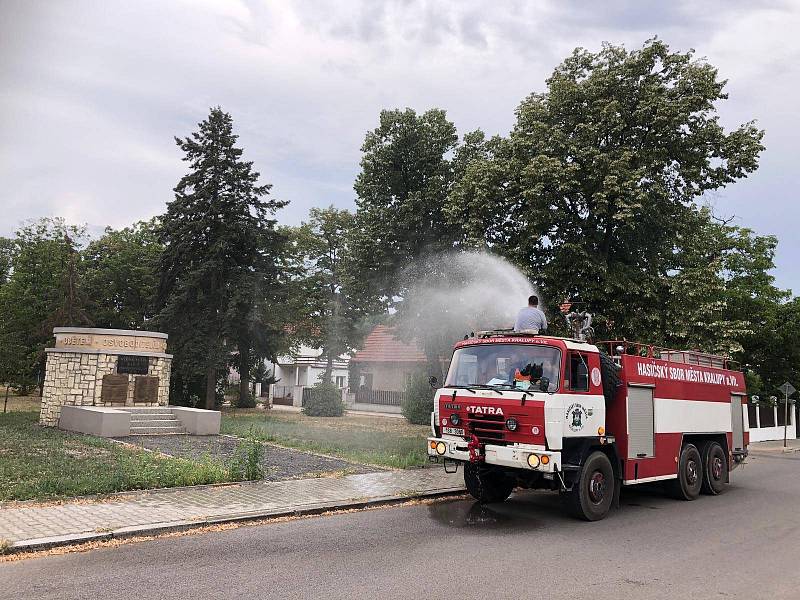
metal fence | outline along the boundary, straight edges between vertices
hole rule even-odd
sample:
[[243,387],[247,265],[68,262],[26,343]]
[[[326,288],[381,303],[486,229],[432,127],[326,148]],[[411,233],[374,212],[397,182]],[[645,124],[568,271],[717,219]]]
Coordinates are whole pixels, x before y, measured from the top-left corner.
[[355,392],[355,401],[358,403],[397,406],[401,405],[406,395],[404,391],[380,390],[372,390],[362,389]]
[[313,388],[309,387],[303,387],[302,392],[302,406],[305,407],[307,402],[311,397],[312,391]]
[[273,385],[273,403],[283,405],[291,405],[293,400],[293,386],[277,385]]

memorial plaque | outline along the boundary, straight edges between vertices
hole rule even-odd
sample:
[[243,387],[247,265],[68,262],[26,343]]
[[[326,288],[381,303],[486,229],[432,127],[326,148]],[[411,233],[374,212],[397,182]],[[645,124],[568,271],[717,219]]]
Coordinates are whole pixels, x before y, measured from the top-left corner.
[[158,400],[158,390],[159,378],[155,376],[137,376],[135,379],[134,394],[134,403],[156,403]]
[[130,355],[119,355],[117,365],[117,373],[123,374],[148,375],[148,356]]
[[103,376],[102,384],[101,399],[103,403],[125,404],[127,399],[128,387],[128,379],[127,375],[113,374],[108,374]]

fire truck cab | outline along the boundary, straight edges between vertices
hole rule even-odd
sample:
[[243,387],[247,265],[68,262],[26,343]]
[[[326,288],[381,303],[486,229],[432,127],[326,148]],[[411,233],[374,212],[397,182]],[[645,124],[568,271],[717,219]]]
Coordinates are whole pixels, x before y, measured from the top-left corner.
[[466,489],[480,502],[504,501],[515,487],[549,489],[560,492],[569,511],[580,519],[593,520],[604,519],[613,504],[618,504],[621,486],[663,481],[674,497],[692,501],[701,493],[718,495],[729,481],[729,472],[747,457],[748,431],[745,384],[742,373],[730,369],[726,358],[692,351],[676,351],[625,342],[588,343],[584,340],[502,331],[484,332],[456,343],[445,384],[436,391],[431,419],[432,436],[427,439],[427,451],[431,461],[443,461],[447,471],[463,464]]

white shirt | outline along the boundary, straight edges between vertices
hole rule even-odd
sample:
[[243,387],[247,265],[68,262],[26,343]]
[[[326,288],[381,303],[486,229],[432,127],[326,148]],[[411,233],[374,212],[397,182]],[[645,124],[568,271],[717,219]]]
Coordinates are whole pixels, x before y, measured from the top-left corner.
[[517,316],[514,326],[514,331],[519,331],[532,329],[533,330],[544,331],[547,327],[547,321],[543,311],[537,308],[528,306],[520,310]]

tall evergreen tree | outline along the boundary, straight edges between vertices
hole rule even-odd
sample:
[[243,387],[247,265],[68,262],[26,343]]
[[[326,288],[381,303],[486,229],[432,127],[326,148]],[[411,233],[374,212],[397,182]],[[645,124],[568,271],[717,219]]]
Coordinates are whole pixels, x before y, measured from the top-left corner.
[[[258,323],[257,314],[263,314],[265,299],[272,297],[265,288],[276,280],[275,255],[280,252],[281,238],[275,232],[273,214],[287,203],[268,198],[270,185],[258,185],[259,173],[253,170],[252,163],[242,159],[243,150],[237,147],[231,116],[218,107],[212,109],[208,117],[189,138],[175,138],[189,166],[189,171],[174,188],[175,196],[161,220],[160,241],[164,246],[161,262],[161,279],[159,289],[160,323],[169,333],[175,356],[176,379],[185,386],[196,381],[201,373],[205,382],[205,407],[214,407],[218,377],[236,351],[244,362],[252,362],[251,351]],[[249,368],[239,370],[246,379]]]

